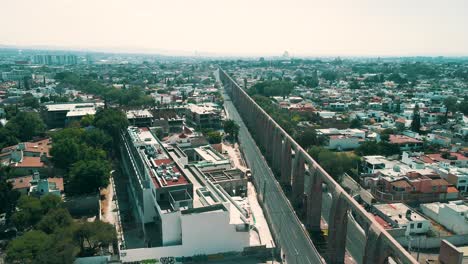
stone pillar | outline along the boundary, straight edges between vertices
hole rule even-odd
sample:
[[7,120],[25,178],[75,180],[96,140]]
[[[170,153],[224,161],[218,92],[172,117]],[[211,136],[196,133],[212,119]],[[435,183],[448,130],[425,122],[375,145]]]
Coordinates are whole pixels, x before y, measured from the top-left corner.
[[292,161],[291,152],[291,144],[287,138],[286,137],[283,146],[281,168],[281,183],[285,185],[290,186],[291,184],[291,165]]
[[278,149],[277,140],[278,142],[278,131],[276,127],[274,128],[273,128],[271,132],[272,134],[271,149],[272,156],[271,161],[271,169],[274,171],[272,172],[276,172],[277,168],[277,161],[276,156]]
[[255,110],[256,120],[257,120],[255,124],[255,136],[256,142],[259,146],[259,147],[263,148],[262,140],[261,142],[262,130],[261,131],[262,123],[262,116],[261,112],[257,109]]
[[348,209],[348,205],[346,201],[340,192],[333,194],[332,206],[330,210],[329,223],[328,222],[329,228],[327,246],[327,263],[344,263],[347,229],[347,223],[348,217],[347,213]]
[[282,143],[282,137],[280,129],[276,128],[275,131],[274,151],[273,158],[274,156],[273,167],[276,174],[280,174],[281,170],[281,160],[283,144]]
[[266,160],[268,161],[270,165],[273,163],[273,158],[272,160],[273,155],[273,151],[274,133],[275,126],[272,119],[271,118],[267,118],[266,127],[264,128],[265,134],[265,151],[266,149],[265,156]]
[[294,162],[292,183],[292,194],[294,204],[297,205],[301,204],[303,200],[304,194],[304,173],[305,171],[304,164],[305,166],[303,154],[299,150],[295,150],[296,152]]
[[366,241],[363,259],[363,264],[381,264],[388,263],[388,257],[390,254],[389,248],[386,247],[381,235],[381,231],[377,228],[376,223],[373,223],[368,229],[366,233]]
[[311,174],[311,178],[310,185],[308,189],[307,200],[307,226],[310,230],[315,231],[321,231],[320,225],[321,221],[322,199],[322,180],[320,172],[316,167],[314,170]]

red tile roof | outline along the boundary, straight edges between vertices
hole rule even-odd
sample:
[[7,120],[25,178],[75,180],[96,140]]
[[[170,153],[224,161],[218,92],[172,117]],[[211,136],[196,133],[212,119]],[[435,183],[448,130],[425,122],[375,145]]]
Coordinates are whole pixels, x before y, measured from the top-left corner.
[[374,215],[375,220],[385,229],[391,229],[391,225],[382,218],[380,216],[376,215]]
[[33,157],[23,156],[23,157],[22,161],[11,165],[11,167],[15,167],[36,168],[41,168],[45,167],[45,164],[42,162],[40,157]]
[[417,139],[402,135],[390,135],[389,139],[390,143],[395,144],[400,144],[417,143],[422,143],[422,141],[418,140]]
[[25,177],[20,177],[9,179],[8,181],[12,183],[13,187],[13,189],[22,189],[29,188],[30,186],[30,182],[32,181],[33,177],[31,176],[23,176]]

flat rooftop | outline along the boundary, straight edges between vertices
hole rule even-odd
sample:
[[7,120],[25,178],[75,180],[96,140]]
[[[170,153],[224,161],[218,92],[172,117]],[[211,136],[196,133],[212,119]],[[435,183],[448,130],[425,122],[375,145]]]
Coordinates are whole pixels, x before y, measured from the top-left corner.
[[[426,220],[425,218],[410,208],[406,205],[402,203],[391,203],[387,204],[375,204],[374,207],[392,220],[400,225],[404,225],[407,224],[412,221],[422,221]],[[409,216],[409,220],[406,216],[408,210],[410,210],[411,214]]]
[[198,105],[194,104],[190,104],[189,103],[188,108],[192,113],[203,114],[207,114],[216,113],[218,110],[214,107],[212,105],[204,104]]
[[93,115],[96,113],[96,109],[93,107],[89,107],[91,108],[83,108],[73,109],[68,112],[67,112],[66,116],[69,117],[76,117],[88,115]]
[[230,181],[244,179],[245,177],[244,173],[241,170],[237,169],[234,169],[230,170],[225,170],[217,171],[205,172],[205,174],[210,181],[214,183],[217,183]]
[[72,103],[54,104],[50,104],[46,105],[47,110],[50,111],[70,111],[74,109],[85,108],[95,108],[104,106],[104,103],[100,102],[85,102],[81,103]]
[[208,161],[215,162],[228,160],[228,159],[220,154],[210,146],[209,145],[207,146],[202,146],[194,149],[195,151],[203,160]]
[[127,119],[145,118],[152,118],[153,116],[150,111],[146,110],[130,110],[126,112]]
[[128,130],[134,145],[139,153],[148,172],[152,182],[156,188],[160,188],[189,184],[190,182],[184,174],[182,170],[170,156],[165,148],[148,128],[129,127]]

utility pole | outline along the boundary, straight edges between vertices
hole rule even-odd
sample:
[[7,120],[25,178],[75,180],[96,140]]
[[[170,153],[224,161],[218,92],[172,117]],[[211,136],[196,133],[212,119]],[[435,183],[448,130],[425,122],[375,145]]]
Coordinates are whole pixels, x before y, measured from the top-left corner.
[[420,250],[420,245],[421,237],[418,237],[418,244],[417,259],[418,263],[419,262]]

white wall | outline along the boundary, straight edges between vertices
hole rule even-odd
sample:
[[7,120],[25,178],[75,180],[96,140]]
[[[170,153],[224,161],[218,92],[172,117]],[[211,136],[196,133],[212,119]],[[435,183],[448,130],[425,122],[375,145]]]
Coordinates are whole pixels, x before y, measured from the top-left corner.
[[[422,203],[421,208],[422,212],[434,220],[453,232],[457,234],[468,234],[468,224],[466,221],[465,215],[461,215],[460,214],[444,204],[439,204],[437,213],[437,205],[429,204],[427,205]],[[466,214],[468,212],[463,212]]]
[[191,248],[195,254],[204,254],[205,251],[210,250],[215,252],[242,251],[244,247],[249,246],[249,232],[237,232],[235,229],[235,225],[229,225],[229,211],[215,211],[213,212],[200,213],[194,214],[182,215],[183,244]]
[[121,258],[122,262],[128,262],[152,259],[159,259],[162,257],[172,257],[193,256],[199,254],[213,254],[225,252],[241,252],[244,248],[249,246],[249,232],[236,232],[235,225],[229,225],[229,213],[226,211],[211,212],[183,215],[181,217],[182,228],[183,232],[182,245],[171,246],[150,248],[144,248],[121,250]]
[[[405,235],[408,235],[412,233],[419,234],[427,233],[429,231],[430,227],[430,222],[427,220],[422,220],[420,221],[411,221],[407,224],[406,229]],[[418,228],[418,224],[422,224],[421,228]],[[411,228],[411,224],[413,224],[413,228]]]
[[162,240],[163,246],[182,244],[182,238],[181,215],[180,211],[174,211],[176,212],[166,213],[161,215],[162,223]]
[[332,149],[338,149],[339,146],[342,149],[340,150],[353,149],[359,147],[359,140],[358,138],[350,137],[351,138],[346,138],[334,139],[330,138],[329,145],[327,148]]
[[144,189],[143,192],[144,213],[144,221],[145,223],[152,222],[154,221],[154,217],[157,215],[156,212],[155,205],[156,207],[156,201],[152,193],[152,189],[148,189]]

